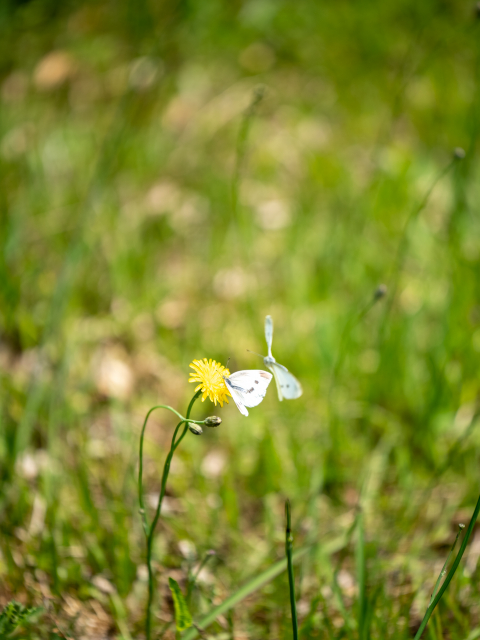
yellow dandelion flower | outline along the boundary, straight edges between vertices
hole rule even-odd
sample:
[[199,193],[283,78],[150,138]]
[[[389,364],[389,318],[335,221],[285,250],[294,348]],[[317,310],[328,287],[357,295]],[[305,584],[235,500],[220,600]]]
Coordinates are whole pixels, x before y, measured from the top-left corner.
[[228,403],[228,396],[232,397],[224,382],[223,376],[230,376],[230,371],[223,366],[212,359],[208,360],[205,358],[202,360],[194,360],[189,366],[196,372],[190,374],[189,382],[199,382],[198,386],[194,389],[197,391],[201,389],[202,393],[202,403],[208,396],[216,406],[217,402],[223,407],[223,402]]

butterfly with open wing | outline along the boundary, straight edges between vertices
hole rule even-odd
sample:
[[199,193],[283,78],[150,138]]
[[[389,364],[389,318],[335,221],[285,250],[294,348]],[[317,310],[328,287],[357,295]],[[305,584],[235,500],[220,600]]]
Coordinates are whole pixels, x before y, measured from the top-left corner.
[[279,399],[281,401],[284,399],[297,399],[302,395],[303,391],[301,384],[294,375],[290,373],[286,367],[276,362],[272,354],[273,326],[273,321],[271,316],[267,315],[265,321],[265,334],[268,350],[268,355],[264,357],[264,364],[273,374],[276,382]]
[[248,412],[247,407],[254,407],[261,403],[265,396],[267,388],[272,378],[272,374],[261,370],[243,370],[232,373],[230,376],[223,376],[226,385],[235,403],[242,414],[248,416]]

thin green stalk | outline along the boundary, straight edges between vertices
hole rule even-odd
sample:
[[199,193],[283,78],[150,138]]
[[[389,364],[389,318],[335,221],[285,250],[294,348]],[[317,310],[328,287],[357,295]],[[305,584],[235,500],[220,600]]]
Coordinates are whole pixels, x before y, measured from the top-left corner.
[[[187,409],[186,417],[181,416],[178,412],[171,407],[166,405],[158,405],[150,409],[146,416],[142,429],[140,438],[139,461],[138,492],[139,502],[144,532],[146,537],[147,547],[148,589],[148,597],[145,628],[146,630],[146,639],[150,640],[151,636],[151,609],[153,600],[154,578],[151,560],[153,541],[155,529],[159,519],[172,459],[175,451],[178,447],[185,436],[188,429],[188,423],[203,424],[205,421],[198,421],[190,420],[190,414],[194,403],[201,393],[200,389],[193,397]],[[161,488],[155,514],[151,525],[149,526],[144,505],[143,496],[143,447],[145,431],[150,414],[157,408],[163,408],[171,411],[182,419],[177,425],[172,438],[170,450],[165,461],[162,477]],[[186,424],[180,436],[177,441],[177,435],[182,424]]]
[[[187,411],[187,418],[185,418],[174,409],[167,405],[156,405],[149,410],[145,418],[140,437],[139,460],[138,487],[138,496],[140,508],[140,512],[142,516],[143,525],[146,535],[148,535],[148,524],[146,518],[146,514],[143,499],[143,452],[144,436],[149,417],[154,410],[161,408],[169,410],[179,417],[182,421],[180,424],[187,421],[189,414]],[[188,420],[196,424],[202,424],[205,422],[203,421]],[[193,399],[189,408],[190,409],[193,405]],[[198,393],[194,398],[198,397]]]
[[[204,630],[217,619],[218,616],[223,615],[253,593],[257,591],[281,573],[288,567],[285,558],[277,562],[245,584],[230,596],[207,613],[197,624],[186,631],[182,640],[193,640],[199,636],[199,629]],[[292,561],[295,561],[302,557],[312,549],[316,545],[309,545],[297,550],[293,553]]]
[[[193,640],[198,637],[201,633],[219,617],[232,609],[238,604],[260,589],[277,576],[287,569],[287,561],[284,557],[244,584],[235,592],[218,605],[209,611],[200,621],[185,632],[182,640]],[[324,554],[331,555],[338,552],[348,544],[348,538],[343,534],[323,543],[318,540],[308,543],[304,546],[294,551],[292,555],[292,562],[296,562],[302,558],[308,553],[316,549],[321,545]]]
[[338,351],[332,369],[327,396],[327,412],[329,429],[331,441],[330,447],[334,452],[338,446],[337,421],[334,404],[334,398],[333,393],[337,383],[345,357],[351,334],[356,326],[360,323],[377,303],[385,297],[387,290],[384,285],[379,285],[373,293],[372,297],[358,310],[351,314],[344,327],[340,337]]
[[296,606],[294,578],[292,552],[293,554],[293,536],[291,530],[291,520],[290,503],[288,498],[285,503],[286,523],[286,532],[285,547],[287,559],[289,584],[293,635],[293,640],[298,640],[298,622]]
[[332,371],[329,388],[328,395],[329,412],[332,413],[331,400],[334,388],[341,369],[347,348],[349,338],[353,330],[365,317],[375,304],[383,298],[386,294],[386,288],[381,284],[375,291],[373,295],[363,307],[359,311],[355,311],[348,319],[345,325],[340,338],[338,353]]
[[203,559],[200,563],[195,574],[190,574],[187,585],[187,591],[186,598],[187,604],[189,604],[191,595],[197,579],[200,573],[209,560],[211,558],[216,555],[214,550],[208,550]]
[[430,199],[432,193],[437,185],[442,179],[453,167],[463,157],[454,151],[453,157],[443,169],[442,168],[430,185],[421,201],[412,209],[404,225],[402,233],[393,262],[392,269],[392,274],[389,286],[390,291],[388,301],[386,305],[382,322],[379,334],[379,343],[382,344],[386,329],[386,326],[395,301],[399,283],[400,274],[402,270],[408,246],[408,232],[412,223],[417,219],[419,215],[427,205]]
[[356,551],[357,571],[357,578],[359,590],[358,599],[358,620],[359,638],[363,640],[365,633],[366,597],[366,569],[365,546],[365,538],[363,513],[360,509],[357,522],[357,535],[358,535]]
[[247,141],[251,122],[256,113],[257,109],[265,94],[265,88],[261,85],[254,90],[251,102],[247,109],[245,110],[237,139],[236,158],[231,190],[233,216],[235,221],[237,216],[238,204],[238,195],[241,177],[246,153]]
[[480,408],[477,408],[464,432],[461,434],[452,447],[447,453],[446,457],[442,465],[431,480],[422,493],[418,505],[412,505],[413,509],[421,510],[428,500],[435,486],[443,475],[452,465],[461,451],[463,446],[474,430],[480,417]]
[[463,555],[479,514],[480,512],[480,496],[479,497],[475,509],[465,535],[458,553],[444,581],[437,594],[426,610],[425,614],[414,640],[419,640],[435,608],[446,590],[456,571]]
[[459,524],[459,531],[458,531],[453,544],[448,555],[446,560],[438,577],[433,590],[429,604],[430,607],[436,595],[442,579],[446,573],[446,568],[452,556],[458,540],[460,534],[465,527],[463,524]]
[[353,640],[352,630],[355,626],[355,622],[350,616],[345,604],[342,591],[338,582],[338,578],[339,568],[333,573],[332,588],[333,593],[335,596],[337,605],[341,615],[343,617],[344,623],[342,630],[342,634],[346,634],[349,640]]

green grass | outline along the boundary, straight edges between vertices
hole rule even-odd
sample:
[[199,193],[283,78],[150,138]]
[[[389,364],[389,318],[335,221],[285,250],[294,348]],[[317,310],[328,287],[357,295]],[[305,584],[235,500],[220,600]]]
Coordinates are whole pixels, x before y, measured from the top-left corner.
[[[247,2],[66,2],[9,0],[0,10],[0,608],[11,600],[43,608],[43,615],[30,624],[29,638],[104,636],[142,638],[148,587],[144,537],[137,503],[138,443],[145,414],[154,404],[169,404],[183,415],[194,388],[187,380],[193,358],[215,358],[233,370],[262,366],[250,350],[266,354],[262,322],[271,313],[275,324],[273,354],[303,382],[301,399],[279,403],[274,390],[244,419],[232,403],[222,409],[197,402],[192,418],[221,415],[222,425],[197,437],[188,432],[175,456],[152,552],[157,581],[154,629],[175,636],[169,576],[187,593],[194,622],[217,638],[292,638],[289,592],[284,553],[284,502],[288,495],[294,515],[296,595],[300,638],[413,639],[460,524],[468,525],[479,493],[480,215],[478,140],[480,117],[480,25],[473,2],[335,2],[251,0]],[[478,539],[474,537],[424,634],[429,639],[473,640],[480,636]],[[151,522],[175,420],[161,411],[151,417],[145,440],[144,491]],[[189,593],[187,583],[211,548],[215,551]],[[388,295],[370,304],[380,283],[387,284]],[[456,146],[465,149],[465,158],[451,163]]]

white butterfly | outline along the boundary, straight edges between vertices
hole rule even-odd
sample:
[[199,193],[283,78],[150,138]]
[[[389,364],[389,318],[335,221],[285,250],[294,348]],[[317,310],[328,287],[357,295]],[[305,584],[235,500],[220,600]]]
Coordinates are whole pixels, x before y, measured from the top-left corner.
[[302,395],[303,391],[301,384],[286,367],[276,362],[271,351],[273,335],[273,321],[271,316],[267,315],[265,321],[265,334],[268,350],[268,354],[264,359],[265,366],[273,373],[276,382],[279,400],[288,399],[294,399],[298,398]]
[[242,414],[248,416],[248,411],[245,407],[253,407],[259,405],[265,396],[267,388],[272,378],[270,373],[260,370],[243,370],[233,373],[228,377],[224,375],[224,380],[229,391],[235,403]]

